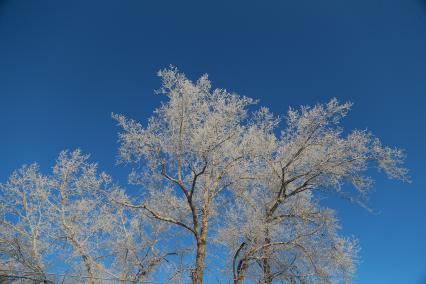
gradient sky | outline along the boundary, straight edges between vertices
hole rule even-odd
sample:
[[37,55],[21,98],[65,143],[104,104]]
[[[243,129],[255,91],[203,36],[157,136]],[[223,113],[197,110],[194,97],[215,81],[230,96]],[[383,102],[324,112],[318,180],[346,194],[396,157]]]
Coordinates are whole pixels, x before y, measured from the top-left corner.
[[144,121],[163,98],[152,93],[161,85],[156,72],[172,63],[194,80],[207,71],[215,87],[222,87],[260,100],[261,104],[270,107],[275,114],[284,113],[288,107],[327,101],[333,97],[354,102],[353,110],[343,123],[346,128],[368,128],[387,144],[407,149],[407,166],[411,169],[412,184],[389,181],[378,175],[375,189],[371,195],[372,213],[341,200],[324,200],[326,204],[338,210],[343,227],[342,233],[358,237],[362,248],[357,283],[426,284],[426,157],[425,153],[426,123],[426,0],[356,0],[230,1],[67,1],[0,1],[0,181],[4,182],[13,169],[37,160],[45,170],[50,168],[60,150],[80,148],[124,184],[126,170],[115,166],[117,127],[109,115],[112,111]]

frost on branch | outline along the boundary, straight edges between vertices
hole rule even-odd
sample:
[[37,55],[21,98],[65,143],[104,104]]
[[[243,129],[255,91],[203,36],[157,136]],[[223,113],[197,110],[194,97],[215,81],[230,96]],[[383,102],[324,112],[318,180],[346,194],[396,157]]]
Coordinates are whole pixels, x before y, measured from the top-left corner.
[[265,106],[253,112],[247,108],[256,101],[221,89],[213,89],[206,74],[193,83],[174,67],[158,72],[164,83],[158,93],[166,96],[166,101],[156,110],[146,126],[120,115],[113,115],[121,128],[119,154],[121,161],[138,163],[130,177],[130,181],[141,186],[140,198],[129,206],[143,210],[154,219],[179,228],[193,237],[192,247],[195,261],[190,275],[193,283],[201,283],[207,254],[206,243],[218,242],[233,249],[233,278],[236,283],[250,277],[270,284],[274,279],[304,283],[349,281],[354,271],[355,243],[338,235],[339,226],[331,210],[321,207],[312,192],[334,193],[364,205],[373,182],[368,173],[370,168],[377,168],[391,178],[408,180],[406,169],[402,167],[404,156],[402,151],[384,146],[370,132],[363,130],[344,131],[340,123],[352,107],[352,103],[339,103],[335,98],[328,103],[288,110],[283,128],[281,118],[273,115]]
[[355,264],[358,249],[356,240],[349,238],[343,238],[338,235],[339,226],[333,211],[319,206],[308,191],[299,194],[289,199],[278,208],[273,216],[269,216],[264,212],[267,207],[265,196],[261,189],[253,189],[250,193],[238,199],[236,205],[226,212],[225,217],[228,221],[227,225],[220,228],[216,241],[230,248],[229,262],[228,266],[235,283],[241,283],[245,280],[251,279],[256,283],[270,283],[278,280],[284,283],[331,283],[350,282],[355,270]]
[[45,262],[45,256],[51,252],[50,239],[47,234],[52,228],[48,218],[45,218],[44,214],[48,209],[48,205],[46,201],[49,195],[49,180],[40,174],[38,164],[27,165],[12,173],[7,183],[0,185],[0,265],[2,274],[8,271],[22,271],[35,281],[47,281]]
[[[355,270],[358,243],[354,239],[341,236],[337,219],[333,210],[321,206],[316,193],[335,194],[365,205],[373,181],[369,171],[376,168],[392,179],[409,181],[407,170],[403,167],[404,151],[386,146],[370,132],[365,130],[344,131],[341,120],[348,115],[352,103],[341,103],[334,99],[327,103],[291,109],[284,116],[276,116],[266,107],[254,108],[255,100],[221,89],[214,89],[206,74],[194,83],[174,67],[158,72],[163,84],[157,92],[164,100],[145,125],[119,114],[112,115],[119,125],[119,162],[131,164],[135,167],[129,175],[129,190],[119,187],[108,174],[99,172],[97,164],[89,162],[89,157],[78,150],[61,152],[51,174],[41,175],[37,165],[26,166],[12,174],[8,182],[0,185],[0,264],[10,275],[16,270],[23,272],[27,281],[52,282],[49,272],[58,270],[57,263],[65,272],[84,277],[90,284],[106,280],[134,282],[159,279],[176,282],[201,284],[206,273],[213,273],[225,282],[241,283],[245,281],[299,283],[333,283],[350,282]],[[228,252],[226,262],[221,258]]]
[[[52,283],[56,282],[75,283],[83,279],[88,283],[100,283],[104,279],[128,281],[140,281],[146,279],[163,263],[168,254],[157,248],[157,243],[160,239],[159,235],[164,226],[160,224],[151,224],[147,218],[138,213],[111,202],[110,197],[119,197],[124,198],[125,194],[118,186],[112,184],[112,180],[106,173],[98,173],[96,164],[87,162],[89,157],[77,150],[72,152],[65,151],[61,152],[53,169],[53,173],[49,175],[42,175],[37,164],[22,167],[11,175],[8,182],[0,185],[0,279]],[[64,274],[63,279],[58,279],[55,274]]]
[[[354,130],[345,136],[339,122],[347,114],[351,104],[340,104],[334,99],[327,104],[310,107],[303,107],[299,110],[290,109],[287,115],[287,124],[278,137],[275,130],[256,121],[249,127],[247,135],[253,156],[250,168],[251,174],[254,178],[241,189],[234,191],[237,206],[227,212],[227,224],[220,229],[220,241],[233,248],[231,256],[234,282],[239,283],[248,278],[256,279],[264,283],[271,283],[276,280],[293,283],[332,283],[342,281],[349,282],[354,272],[353,260],[356,255],[356,246],[353,241],[338,236],[337,232],[339,228],[334,216],[329,209],[322,209],[315,200],[314,191],[335,192],[342,196],[363,204],[373,181],[368,175],[368,169],[374,167],[385,172],[391,178],[407,180],[407,170],[401,166],[404,157],[401,150],[383,147],[377,138],[367,131]],[[352,185],[358,194],[352,193],[345,184]],[[272,116],[268,115],[270,121],[277,121]]]

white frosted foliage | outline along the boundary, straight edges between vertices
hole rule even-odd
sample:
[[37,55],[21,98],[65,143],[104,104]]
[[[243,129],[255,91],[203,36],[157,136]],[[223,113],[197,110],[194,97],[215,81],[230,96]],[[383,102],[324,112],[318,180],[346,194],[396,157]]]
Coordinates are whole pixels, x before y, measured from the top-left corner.
[[207,75],[193,82],[173,67],[158,72],[163,84],[157,92],[164,100],[145,124],[120,114],[112,114],[120,129],[118,162],[132,165],[127,186],[116,184],[111,176],[98,170],[98,166],[79,150],[61,152],[51,173],[42,175],[37,164],[25,166],[13,173],[7,182],[0,185],[0,266],[11,274],[18,270],[25,275],[24,281],[52,282],[51,272],[58,272],[54,261],[64,263],[59,267],[88,283],[102,283],[107,279],[133,282],[159,279],[171,282],[201,284],[210,273],[228,283],[350,283],[356,271],[358,244],[355,238],[342,237],[335,211],[322,205],[319,196],[332,194],[367,207],[369,189],[374,185],[370,170],[377,169],[389,178],[410,181],[403,165],[405,156],[402,150],[385,146],[368,130],[344,130],[341,122],[348,114],[353,104],[332,99],[327,103],[289,109],[283,116],[275,116],[267,107],[256,107],[257,101],[223,89],[214,89]]

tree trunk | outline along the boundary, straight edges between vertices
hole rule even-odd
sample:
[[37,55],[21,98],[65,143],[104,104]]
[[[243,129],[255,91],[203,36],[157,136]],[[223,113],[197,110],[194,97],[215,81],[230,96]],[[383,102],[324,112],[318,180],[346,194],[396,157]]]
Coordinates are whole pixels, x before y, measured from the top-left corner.
[[235,280],[234,281],[235,284],[243,284],[243,282],[245,278],[246,277],[242,274],[239,274],[237,279]]
[[238,278],[234,279],[234,284],[243,284],[245,277],[245,275],[247,267],[247,263],[245,261],[241,261],[243,262],[240,262],[237,273],[237,277]]
[[262,283],[267,284],[272,284],[272,280],[271,269],[269,262],[269,259],[264,259],[263,262],[263,279]]
[[245,278],[245,274],[247,269],[247,262],[246,257],[242,258],[238,263],[238,267],[235,267],[237,258],[240,253],[244,248],[246,244],[247,243],[243,242],[235,253],[233,261],[233,268],[234,284],[242,284]]
[[[273,277],[272,276],[270,263],[269,263],[271,255],[271,250],[270,246],[266,246],[264,250],[264,257],[262,266],[263,270],[263,282],[261,283],[268,284],[272,284]],[[265,244],[269,244],[271,243],[271,239],[269,235],[269,231],[267,228],[266,231]]]
[[83,260],[86,267],[86,268],[88,275],[88,282],[91,284],[95,284],[94,276],[91,263],[89,257],[85,255],[82,255]]
[[192,280],[193,284],[201,284],[203,280],[204,265],[206,250],[206,243],[205,239],[200,238],[201,239],[197,242],[196,265],[192,275]]
[[205,266],[206,247],[206,243],[208,228],[209,206],[209,201],[207,201],[204,206],[203,211],[202,209],[203,216],[200,233],[197,239],[197,248],[195,268],[192,274],[192,280],[193,284],[202,284],[203,280],[203,274]]

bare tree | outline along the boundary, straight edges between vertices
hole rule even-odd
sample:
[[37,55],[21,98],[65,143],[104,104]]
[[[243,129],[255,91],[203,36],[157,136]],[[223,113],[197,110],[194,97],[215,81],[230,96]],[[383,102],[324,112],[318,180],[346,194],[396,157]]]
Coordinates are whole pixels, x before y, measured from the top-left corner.
[[138,283],[138,281],[148,281],[154,272],[171,275],[176,272],[177,267],[170,265],[169,258],[179,256],[181,253],[176,245],[169,251],[162,247],[167,239],[172,237],[167,232],[169,224],[161,223],[151,218],[138,210],[125,207],[118,203],[115,213],[115,222],[117,222],[110,236],[106,241],[114,261],[112,266],[114,271],[121,281],[126,281],[134,283]]
[[70,264],[79,266],[79,262],[75,257],[81,260],[84,267],[85,273],[91,283],[95,283],[96,271],[107,273],[109,272],[102,264],[102,259],[109,253],[102,248],[102,243],[109,234],[113,228],[114,216],[104,198],[99,192],[100,189],[105,189],[110,183],[110,177],[104,173],[98,174],[96,164],[86,162],[89,156],[83,155],[77,150],[70,153],[66,151],[61,152],[57,161],[53,169],[53,175],[51,178],[50,215],[57,224],[57,239],[61,241],[66,248],[68,245],[72,253],[68,255]]
[[42,175],[37,165],[25,166],[12,174],[7,183],[0,185],[0,196],[1,200],[0,211],[1,216],[0,227],[0,274],[9,279],[17,279],[36,282],[53,282],[54,276],[64,270],[76,281],[76,276],[83,278],[82,282],[97,283],[106,279],[136,282],[143,280],[159,265],[167,258],[168,254],[157,248],[162,225],[150,223],[148,219],[120,205],[110,202],[111,197],[125,196],[121,188],[113,184],[110,177],[104,173],[98,173],[96,164],[87,162],[89,157],[77,150],[72,152],[65,151],[61,152],[51,175]]
[[0,276],[30,282],[55,282],[51,274],[63,270],[92,284],[108,280],[136,283],[159,278],[166,281],[202,283],[211,259],[210,248],[222,249],[220,257],[228,250],[228,269],[234,284],[251,280],[262,283],[319,283],[350,282],[355,270],[357,241],[339,236],[339,226],[334,211],[319,205],[318,194],[336,194],[364,206],[372,182],[368,169],[377,168],[393,179],[408,180],[406,169],[402,167],[404,156],[402,150],[386,147],[368,131],[344,132],[339,123],[351,107],[351,103],[339,103],[335,98],[328,103],[288,111],[285,125],[266,108],[251,110],[256,101],[221,89],[213,89],[206,74],[194,83],[173,67],[159,72],[163,84],[158,93],[166,96],[167,101],[157,108],[145,127],[141,123],[117,114],[112,114],[121,128],[119,158],[121,162],[136,165],[129,176],[129,187],[138,188],[137,193],[122,188],[78,150],[61,152],[50,174],[42,175],[36,164],[25,166],[13,173],[8,182],[0,185]]
[[[235,283],[241,283],[248,278],[258,283],[269,283],[275,280],[280,280],[284,283],[332,283],[341,281],[350,282],[355,270],[355,264],[357,249],[357,243],[354,239],[339,237],[338,232],[339,226],[332,210],[319,207],[312,199],[310,192],[304,192],[290,199],[279,207],[279,213],[272,218],[266,219],[264,198],[263,193],[258,190],[247,195],[245,199],[239,199],[234,207],[225,214],[228,224],[219,230],[218,241],[230,249],[229,264],[232,269],[232,275]],[[265,269],[265,262],[269,269]]]
[[0,274],[7,279],[22,279],[47,283],[50,282],[46,274],[46,269],[43,256],[49,252],[49,238],[45,233],[51,229],[49,221],[44,214],[47,209],[46,200],[49,194],[48,189],[48,180],[40,174],[37,164],[23,167],[12,174],[7,183],[0,185]]
[[[241,281],[250,264],[256,263],[261,269],[262,283],[269,283],[278,278],[290,283],[333,282],[338,275],[338,280],[348,281],[353,271],[352,254],[354,250],[353,242],[342,239],[336,233],[338,227],[330,210],[322,210],[312,203],[311,191],[331,192],[363,205],[373,181],[367,174],[369,167],[375,167],[387,174],[389,178],[407,180],[407,170],[401,166],[404,156],[402,150],[385,147],[370,132],[355,130],[344,136],[339,121],[348,113],[351,103],[340,104],[334,99],[327,104],[310,107],[303,107],[298,111],[290,109],[287,116],[287,126],[278,138],[275,134],[280,121],[264,108],[255,115],[255,119],[249,129],[254,156],[251,170],[256,178],[246,185],[246,191],[236,192],[241,203],[233,214],[239,215],[235,222],[227,225],[233,230],[240,225],[246,230],[233,233],[241,241],[236,247],[234,259],[240,259],[234,275],[235,282]],[[288,253],[292,254],[295,249],[300,251],[294,258],[290,257],[292,265],[288,265]],[[345,184],[351,185],[356,190],[351,192]],[[300,261],[301,257],[310,261]],[[296,275],[291,269],[297,269]],[[243,215],[246,219],[240,220]]]
[[[113,115],[123,130],[120,136],[120,161],[137,163],[141,166],[131,174],[131,180],[143,188],[139,204],[123,201],[129,207],[142,209],[159,221],[176,225],[191,234],[195,241],[195,258],[192,275],[192,283],[201,283],[205,267],[206,245],[211,222],[219,222],[224,227],[229,224],[235,230],[248,224],[264,224],[262,241],[256,240],[257,252],[262,253],[260,264],[264,283],[271,283],[278,273],[272,270],[272,262],[279,263],[273,256],[278,247],[287,248],[295,243],[283,245],[289,241],[277,241],[277,247],[272,235],[288,226],[304,235],[311,228],[317,226],[316,230],[302,241],[309,242],[305,250],[318,248],[312,244],[314,239],[340,248],[333,250],[346,262],[345,275],[352,271],[351,255],[353,243],[336,236],[337,225],[329,210],[315,210],[309,213],[320,212],[311,222],[296,222],[289,226],[286,218],[280,219],[288,203],[311,190],[334,192],[361,203],[373,181],[363,173],[371,166],[377,167],[391,178],[406,180],[406,170],[400,166],[404,157],[402,150],[385,147],[369,132],[356,130],[345,136],[339,124],[350,108],[350,103],[339,104],[335,99],[326,104],[312,107],[302,107],[300,111],[290,109],[287,116],[287,124],[280,136],[276,135],[280,121],[265,108],[253,113],[248,111],[248,106],[254,103],[252,99],[241,97],[220,89],[212,89],[206,74],[194,84],[174,68],[158,72],[164,83],[159,92],[168,98],[149,120],[147,127],[121,115]],[[222,196],[226,199],[240,199],[245,196],[253,202],[258,213],[239,222],[230,224],[218,210],[218,199],[225,190],[230,193]],[[324,273],[315,269],[317,279],[328,279],[336,271]],[[248,252],[248,244],[254,241],[246,239],[242,241],[236,249]],[[353,184],[358,194],[342,191],[345,183]],[[321,250],[305,252],[305,257],[314,254],[324,256],[325,244]],[[306,265],[299,276],[302,283],[307,279],[302,273],[308,273]],[[247,204],[238,209],[246,208],[254,214],[254,209]],[[282,280],[289,276],[280,271]],[[299,206],[308,206],[312,201],[307,201]],[[324,265],[328,265],[325,257],[321,260]],[[333,266],[336,270],[340,263],[335,262]],[[318,235],[324,236],[324,240],[319,240]],[[330,248],[328,261],[332,258]],[[255,198],[249,196],[256,192]],[[252,231],[260,229],[253,226]],[[297,248],[302,249],[300,241]],[[297,218],[305,218],[303,214]]]
[[252,99],[241,97],[220,89],[211,90],[210,82],[205,75],[194,84],[174,68],[159,73],[163,80],[163,85],[159,92],[167,95],[168,101],[155,111],[155,115],[151,117],[146,128],[137,122],[120,115],[112,115],[123,129],[121,136],[120,159],[125,162],[141,162],[143,170],[133,175],[133,181],[142,185],[145,191],[143,201],[138,204],[126,204],[129,206],[142,209],[148,212],[159,221],[173,224],[188,232],[195,239],[195,264],[191,276],[193,283],[201,283],[205,266],[206,246],[210,220],[215,214],[214,200],[220,192],[242,179],[247,178],[239,173],[247,159],[242,142],[244,131],[243,122],[247,114],[247,106],[253,103]]

